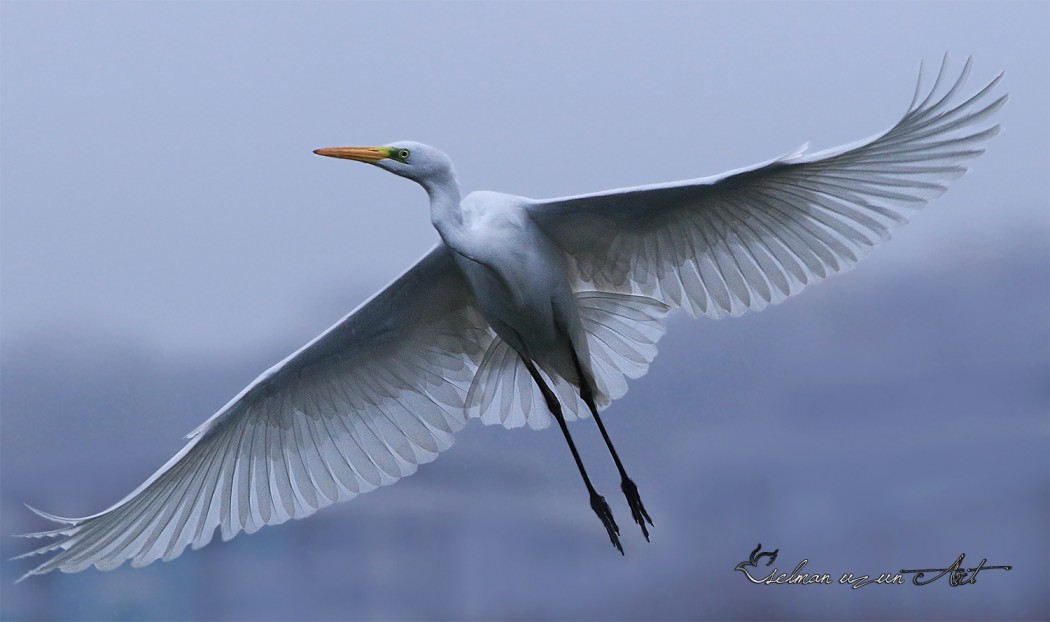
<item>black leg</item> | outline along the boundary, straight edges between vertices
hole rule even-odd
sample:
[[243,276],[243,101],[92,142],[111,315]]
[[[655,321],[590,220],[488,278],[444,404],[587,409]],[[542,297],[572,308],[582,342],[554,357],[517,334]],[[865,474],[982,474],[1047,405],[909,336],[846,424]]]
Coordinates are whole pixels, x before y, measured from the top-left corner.
[[568,430],[560,405],[555,395],[542,379],[532,362],[522,357],[523,361],[543,395],[549,409],[557,421],[568,444],[574,459],[590,496],[591,507],[605,526],[611,541],[615,548],[623,554],[623,549],[619,539],[619,529],[615,522],[610,509],[604,498],[596,492],[586,472],[582,461]]
[[621,488],[629,504],[633,518],[640,527],[647,541],[649,541],[649,534],[646,522],[652,527],[653,522],[643,505],[636,485],[628,476],[599,415],[594,401],[593,392],[588,379],[584,375],[575,350],[573,350],[573,359],[580,382],[580,394],[590,410],[598,426],[622,479]]

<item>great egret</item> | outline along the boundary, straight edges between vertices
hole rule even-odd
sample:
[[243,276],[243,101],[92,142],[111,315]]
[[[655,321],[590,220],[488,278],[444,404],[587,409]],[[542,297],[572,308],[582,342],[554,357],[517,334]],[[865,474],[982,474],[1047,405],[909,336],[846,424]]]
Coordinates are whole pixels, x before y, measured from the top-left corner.
[[452,444],[452,434],[472,418],[509,427],[546,427],[552,414],[566,438],[595,510],[615,547],[623,552],[610,508],[592,486],[565,422],[580,416],[593,416],[614,459],[633,518],[647,538],[651,520],[600,419],[598,411],[626,392],[626,380],[645,374],[668,311],[679,306],[694,316],[724,317],[776,303],[835,272],[849,268],[906,219],[902,214],[944,191],[943,183],[964,173],[963,162],[979,155],[999,126],[980,127],[1007,99],[991,95],[1002,73],[969,99],[958,96],[972,65],[969,59],[958,79],[943,89],[947,60],[924,98],[921,78],[905,115],[890,130],[862,142],[806,156],[801,150],[761,164],[712,177],[545,200],[479,191],[462,198],[451,161],[437,149],[411,141],[376,147],[318,149],[317,154],[366,162],[421,184],[429,196],[432,221],[442,240],[410,269],[330,329],[262,375],[190,435],[188,444],[135,491],[106,511],[84,518],[64,518],[36,511],[61,527],[29,536],[57,539],[28,554],[58,553],[26,574],[115,568],[130,558],[134,567],[179,556],[186,546],[203,547],[220,527],[223,539],[296,518],[406,476]]

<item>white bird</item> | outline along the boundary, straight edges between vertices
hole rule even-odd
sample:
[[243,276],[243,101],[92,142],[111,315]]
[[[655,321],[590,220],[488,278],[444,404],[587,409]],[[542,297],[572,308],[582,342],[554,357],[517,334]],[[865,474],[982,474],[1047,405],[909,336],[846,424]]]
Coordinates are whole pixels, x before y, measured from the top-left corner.
[[626,392],[626,379],[645,374],[668,311],[679,306],[694,316],[722,317],[775,304],[831,274],[848,269],[906,219],[904,215],[945,190],[944,183],[965,173],[962,163],[979,155],[999,126],[981,126],[1007,99],[991,95],[1002,74],[968,99],[959,96],[972,62],[945,88],[946,58],[934,84],[923,98],[921,77],[908,111],[894,127],[870,139],[808,156],[799,151],[764,163],[712,177],[545,200],[478,191],[463,198],[450,160],[439,150],[411,141],[376,147],[318,149],[317,154],[366,162],[421,184],[429,196],[431,219],[442,240],[408,271],[317,338],[264,373],[190,435],[188,444],[137,489],[106,511],[83,518],[63,518],[34,510],[60,527],[28,536],[56,539],[26,555],[57,553],[24,576],[55,570],[112,569],[129,559],[137,567],[207,545],[218,527],[223,539],[295,518],[399,480],[452,445],[452,435],[471,418],[512,427],[545,428],[553,415],[568,443],[597,514],[620,552],[619,531],[606,501],[593,489],[565,421],[593,415],[614,459],[633,518],[648,539],[649,517],[597,413]]

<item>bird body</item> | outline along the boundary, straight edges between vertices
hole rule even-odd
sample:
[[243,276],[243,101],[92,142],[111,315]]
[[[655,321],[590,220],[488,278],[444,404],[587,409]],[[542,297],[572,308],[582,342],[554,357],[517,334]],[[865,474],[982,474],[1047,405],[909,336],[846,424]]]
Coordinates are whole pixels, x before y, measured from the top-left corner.
[[951,181],[966,172],[963,163],[980,155],[999,127],[983,125],[1007,100],[991,95],[1002,74],[969,98],[959,94],[972,65],[968,60],[959,78],[945,86],[947,59],[924,97],[921,79],[906,113],[892,128],[869,139],[817,154],[796,152],[764,163],[711,177],[543,200],[479,191],[463,197],[450,159],[437,149],[416,142],[316,150],[317,154],[366,162],[419,183],[429,195],[432,222],[442,240],[406,272],[314,340],[263,374],[192,433],[186,446],[131,494],[103,512],[83,518],[64,518],[33,510],[59,527],[27,536],[50,541],[22,556],[55,553],[25,576],[54,570],[113,569],[129,559],[137,567],[206,545],[218,529],[223,539],[309,514],[405,477],[452,445],[452,435],[471,418],[508,427],[560,425],[595,511],[614,546],[623,551],[611,509],[591,483],[565,422],[578,417],[593,417],[613,458],[633,519],[648,540],[651,520],[598,412],[627,391],[627,379],[645,375],[671,309],[718,318],[773,305],[832,274],[849,269]]
[[526,208],[530,201],[524,198],[491,191],[472,192],[462,203],[463,219],[454,233],[447,225],[435,224],[445,243],[455,254],[456,263],[466,279],[475,297],[479,310],[498,336],[515,350],[536,362],[541,369],[551,370],[574,384],[578,383],[572,357],[573,348],[580,353],[581,362],[586,361],[585,372],[589,372],[589,358],[575,296],[570,283],[568,264],[564,254],[531,218]]

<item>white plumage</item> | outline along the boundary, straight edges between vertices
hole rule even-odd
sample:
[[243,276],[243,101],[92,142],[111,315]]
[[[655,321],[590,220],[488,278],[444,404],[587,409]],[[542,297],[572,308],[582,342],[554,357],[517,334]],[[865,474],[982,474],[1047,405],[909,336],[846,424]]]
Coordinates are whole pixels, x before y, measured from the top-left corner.
[[1002,75],[968,98],[959,96],[972,64],[968,60],[958,80],[946,86],[946,61],[925,97],[920,84],[904,117],[889,131],[852,145],[808,155],[801,151],[752,167],[712,177],[539,201],[496,193],[475,193],[462,200],[450,161],[436,149],[407,141],[379,148],[319,152],[368,162],[421,183],[430,195],[432,219],[443,241],[400,277],[322,335],[269,370],[190,435],[189,443],[140,487],[114,506],[91,517],[67,519],[37,511],[60,527],[28,536],[55,539],[27,554],[56,553],[27,574],[114,568],[130,559],[135,566],[176,558],[188,546],[203,547],[220,528],[223,539],[295,518],[398,480],[452,445],[453,435],[471,417],[508,426],[547,427],[551,418],[550,404],[525,365],[534,362],[570,418],[591,414],[580,392],[590,386],[599,409],[626,393],[626,379],[642,376],[653,358],[667,312],[674,308],[717,318],[778,303],[807,285],[851,267],[914,210],[945,190],[945,183],[965,173],[962,163],[977,156],[999,127],[985,123],[1007,98],[992,94]]

